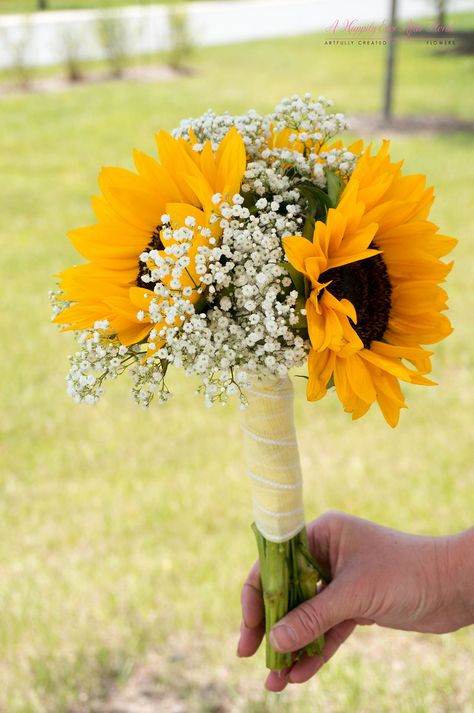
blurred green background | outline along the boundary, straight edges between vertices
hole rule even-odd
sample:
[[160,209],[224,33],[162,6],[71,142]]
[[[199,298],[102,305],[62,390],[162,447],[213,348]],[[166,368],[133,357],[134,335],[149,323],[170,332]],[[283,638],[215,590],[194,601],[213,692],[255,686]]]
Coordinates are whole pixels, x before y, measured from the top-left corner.
[[[40,10],[59,10],[101,8],[105,9],[125,6],[138,5],[148,5],[155,4],[155,0],[0,0],[0,13],[15,13],[32,12]],[[184,0],[163,0],[167,3],[180,3]]]
[[[240,585],[255,556],[249,492],[243,467],[237,408],[206,410],[191,380],[173,374],[174,399],[166,406],[141,410],[129,400],[127,377],[113,384],[97,407],[76,406],[65,394],[66,357],[74,348],[71,335],[60,335],[49,322],[48,290],[54,286],[52,275],[78,259],[63,234],[92,220],[89,202],[100,165],[130,166],[133,146],[154,153],[153,133],[212,106],[217,111],[270,110],[282,96],[309,91],[334,98],[337,109],[348,115],[380,111],[386,48],[380,47],[324,47],[321,35],[195,50],[192,73],[153,83],[122,81],[84,84],[52,94],[12,93],[0,98],[1,249],[0,256],[2,408],[0,412],[1,443],[0,558],[0,712],[5,713],[55,713],[132,712],[142,690],[155,691],[154,710],[211,713],[273,711],[344,713],[468,713],[474,710],[474,682],[472,676],[473,629],[440,637],[361,628],[316,679],[275,698],[263,692],[264,662],[260,654],[250,661],[236,659]],[[448,286],[454,334],[435,349],[434,372],[439,388],[406,388],[409,408],[393,432],[375,409],[360,421],[352,424],[333,393],[317,404],[306,403],[303,380],[296,379],[298,429],[305,479],[307,520],[333,507],[400,529],[425,534],[451,533],[472,526],[474,505],[472,436],[473,370],[472,338],[473,290],[472,132],[399,133],[388,127],[377,136],[392,138],[392,156],[405,159],[406,171],[426,173],[438,196],[431,215],[442,231],[460,238]],[[398,115],[442,114],[465,120],[473,116],[474,95],[466,92],[473,70],[472,56],[439,53],[419,42],[402,42],[396,67],[395,108]],[[106,703],[126,690],[132,703],[106,707]],[[460,24],[472,23],[473,15],[454,18]],[[360,136],[373,138],[360,119]]]

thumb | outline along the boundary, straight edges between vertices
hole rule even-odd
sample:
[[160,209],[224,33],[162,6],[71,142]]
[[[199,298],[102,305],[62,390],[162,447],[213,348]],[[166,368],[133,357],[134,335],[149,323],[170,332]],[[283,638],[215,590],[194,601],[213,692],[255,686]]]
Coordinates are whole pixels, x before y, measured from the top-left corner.
[[300,605],[290,612],[273,627],[270,633],[270,643],[275,650],[283,652],[294,652],[310,643],[333,627],[345,620],[354,618],[357,614],[352,597],[348,596],[348,590],[336,582],[332,582],[316,596]]

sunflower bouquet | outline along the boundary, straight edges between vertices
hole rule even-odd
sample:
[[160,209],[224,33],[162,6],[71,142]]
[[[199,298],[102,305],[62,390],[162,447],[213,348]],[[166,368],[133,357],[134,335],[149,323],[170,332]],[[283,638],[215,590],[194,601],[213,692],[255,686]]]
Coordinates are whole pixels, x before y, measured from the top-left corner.
[[[236,397],[241,405],[246,464],[251,485],[265,607],[267,632],[288,610],[314,595],[327,575],[309,553],[305,527],[300,463],[292,407],[293,391],[288,370],[307,365],[307,399],[316,402],[333,386],[345,410],[357,420],[376,402],[386,420],[393,428],[406,405],[399,383],[430,385],[431,353],[422,346],[438,342],[452,331],[446,315],[446,293],[440,286],[452,266],[441,260],[456,243],[427,219],[434,195],[422,175],[403,175],[401,162],[391,161],[388,140],[376,151],[359,141],[347,146],[332,138],[348,127],[342,114],[332,112],[332,101],[307,95],[283,100],[272,113],[263,116],[252,110],[241,116],[208,112],[198,118],[185,120],[170,134],[160,130],[156,137],[159,161],[139,151],[134,152],[135,171],[105,167],[98,176],[101,195],[92,198],[97,224],[73,230],[68,237],[87,262],[59,273],[59,289],[51,294],[54,322],[75,333],[79,349],[69,358],[68,391],[77,402],[95,403],[104,390],[104,382],[130,371],[134,400],[147,407],[153,398],[165,403],[171,395],[165,379],[170,365],[198,378],[207,405]],[[273,651],[267,639],[267,666],[275,671],[289,664],[291,656]],[[304,649],[309,654],[322,650],[322,638]]]

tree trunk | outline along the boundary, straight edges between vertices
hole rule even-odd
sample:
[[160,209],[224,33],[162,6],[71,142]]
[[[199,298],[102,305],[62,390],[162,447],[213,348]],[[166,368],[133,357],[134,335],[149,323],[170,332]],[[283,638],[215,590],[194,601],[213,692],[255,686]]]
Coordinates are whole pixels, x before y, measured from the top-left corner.
[[386,70],[385,79],[383,116],[385,121],[389,122],[392,116],[393,91],[394,75],[394,70],[396,43],[397,0],[390,0],[390,24],[388,34],[388,46]]
[[442,26],[442,27],[446,26],[446,0],[437,0],[437,22],[438,26]]
[[37,0],[38,11],[39,10],[44,10],[48,9],[48,0]]

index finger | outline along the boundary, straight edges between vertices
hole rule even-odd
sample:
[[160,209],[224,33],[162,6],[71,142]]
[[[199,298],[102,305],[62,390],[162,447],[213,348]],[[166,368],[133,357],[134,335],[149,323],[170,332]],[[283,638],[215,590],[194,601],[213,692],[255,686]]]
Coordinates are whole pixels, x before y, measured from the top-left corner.
[[252,629],[260,625],[264,620],[264,609],[258,560],[251,569],[246,579],[242,588],[241,597],[242,615],[245,626]]
[[264,623],[264,609],[261,588],[258,561],[252,568],[243,586],[241,596],[243,621],[241,625],[241,632],[237,650],[238,655],[246,657],[254,654],[257,650],[262,640],[265,628]]

